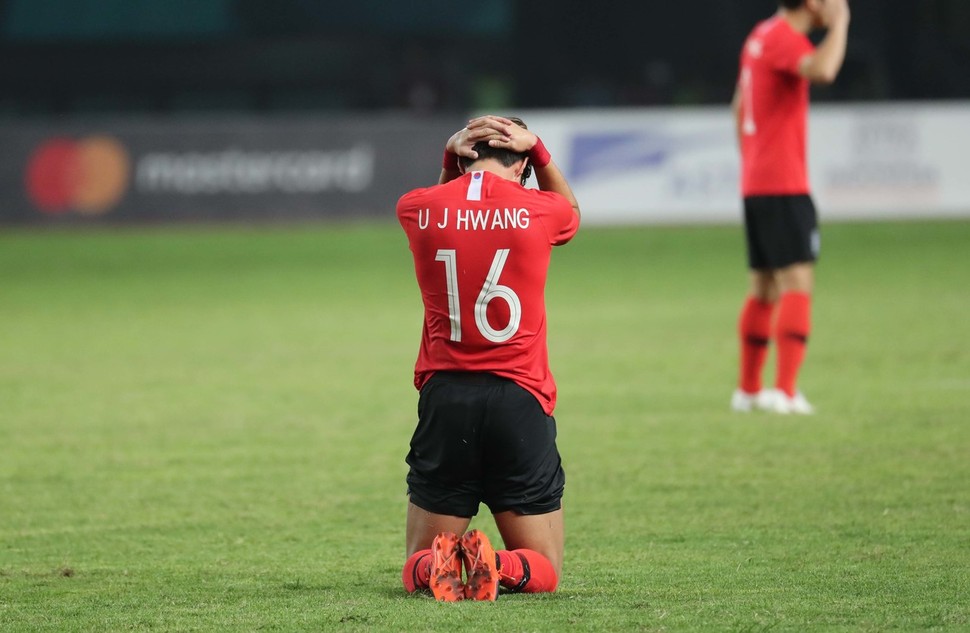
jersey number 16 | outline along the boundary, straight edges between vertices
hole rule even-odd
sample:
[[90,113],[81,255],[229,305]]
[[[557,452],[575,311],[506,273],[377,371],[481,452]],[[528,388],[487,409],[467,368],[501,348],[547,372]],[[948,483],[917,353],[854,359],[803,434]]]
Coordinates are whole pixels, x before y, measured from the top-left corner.
[[[491,267],[475,303],[475,319],[478,330],[485,339],[495,343],[502,343],[512,338],[519,329],[522,310],[520,300],[512,288],[499,284],[498,281],[507,260],[510,249],[501,249],[496,251]],[[438,249],[435,260],[444,262],[448,297],[451,331],[450,340],[457,342],[462,341],[461,315],[458,282],[457,252],[453,249]],[[489,303],[496,299],[503,299],[508,305],[510,313],[508,325],[501,329],[494,329],[487,319],[486,312]]]

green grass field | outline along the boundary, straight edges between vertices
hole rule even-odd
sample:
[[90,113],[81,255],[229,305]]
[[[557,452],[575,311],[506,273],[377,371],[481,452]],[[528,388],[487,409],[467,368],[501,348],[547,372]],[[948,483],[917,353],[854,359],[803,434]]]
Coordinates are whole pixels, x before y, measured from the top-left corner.
[[[443,604],[403,593],[404,460],[417,406],[411,376],[422,314],[405,239],[396,226],[161,229],[71,232],[5,230],[0,236],[0,631],[553,631],[970,630],[970,221],[827,225],[819,274],[813,338],[800,385],[820,412],[811,419],[732,414],[726,410],[736,375],[735,322],[746,283],[739,229],[726,227],[587,229],[554,256],[548,291],[551,362],[561,390],[557,417],[566,472],[567,551],[564,578],[556,595],[501,597],[498,603]],[[472,524],[497,537],[487,511]]]

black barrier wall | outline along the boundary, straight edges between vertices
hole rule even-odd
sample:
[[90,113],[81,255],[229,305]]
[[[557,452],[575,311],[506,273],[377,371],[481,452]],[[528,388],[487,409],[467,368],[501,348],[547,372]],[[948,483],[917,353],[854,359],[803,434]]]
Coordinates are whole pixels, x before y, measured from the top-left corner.
[[11,224],[76,225],[105,223],[323,219],[332,218],[393,218],[396,199],[407,190],[436,183],[444,142],[464,121],[395,117],[296,118],[183,118],[107,119],[48,124],[0,123],[0,222]]

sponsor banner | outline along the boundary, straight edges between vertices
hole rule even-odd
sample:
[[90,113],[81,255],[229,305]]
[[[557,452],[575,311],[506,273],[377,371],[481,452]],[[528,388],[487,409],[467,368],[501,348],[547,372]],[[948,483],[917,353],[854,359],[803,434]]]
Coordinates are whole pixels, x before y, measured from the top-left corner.
[[[63,225],[137,221],[200,221],[369,217],[392,220],[395,201],[405,191],[436,182],[443,143],[457,126],[454,119],[392,117],[267,117],[103,119],[52,124],[14,122],[0,123],[0,185],[0,222]],[[583,209],[585,224],[740,222],[739,164],[730,109],[726,107],[710,108],[534,111],[521,114],[540,135],[571,183]],[[822,219],[871,219],[970,215],[970,178],[965,177],[960,149],[970,146],[970,103],[813,106],[810,122],[809,149],[810,179]]]
[[930,105],[859,106],[851,108],[817,107],[811,120],[810,147],[810,178],[823,215],[853,219],[970,216],[970,181],[967,177],[960,150],[970,144],[970,104],[948,106]]
[[[554,111],[534,111],[521,114],[531,128],[538,132],[569,180],[584,212],[584,224],[740,222],[739,163],[733,120],[729,107],[716,108]],[[970,178],[966,178],[959,150],[970,145],[970,103],[947,105],[902,104],[863,106],[813,106],[809,127],[809,176],[822,219],[863,219],[970,216]]]
[[719,111],[648,109],[624,110],[560,111],[525,112],[522,116],[531,129],[537,132],[570,183],[583,211],[583,224],[600,223],[685,222],[717,220],[736,215],[738,166],[730,117]]
[[0,222],[71,224],[136,221],[199,221],[357,217],[394,218],[394,204],[405,191],[437,182],[442,147],[455,126],[455,122],[398,117],[334,118],[142,119],[104,120],[53,125],[12,123],[0,126],[0,180],[3,186]]

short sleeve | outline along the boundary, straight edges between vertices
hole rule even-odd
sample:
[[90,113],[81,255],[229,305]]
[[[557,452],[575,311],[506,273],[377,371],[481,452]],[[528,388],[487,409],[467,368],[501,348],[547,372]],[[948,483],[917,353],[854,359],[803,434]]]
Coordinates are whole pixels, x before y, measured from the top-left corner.
[[396,207],[396,213],[398,220],[403,228],[407,231],[416,223],[417,219],[416,209],[418,208],[422,195],[428,188],[423,188],[410,191],[399,198]]
[[789,30],[780,32],[779,36],[772,38],[771,45],[766,47],[765,54],[766,60],[773,69],[795,75],[799,75],[800,65],[805,56],[812,54],[815,50],[814,46],[808,38],[802,34],[794,31]]
[[541,195],[544,211],[541,220],[546,230],[550,243],[554,246],[565,244],[576,234],[580,222],[579,217],[568,200],[560,194],[553,192],[535,192]]

